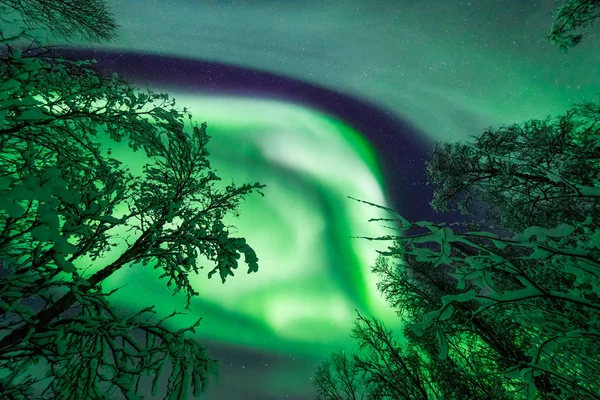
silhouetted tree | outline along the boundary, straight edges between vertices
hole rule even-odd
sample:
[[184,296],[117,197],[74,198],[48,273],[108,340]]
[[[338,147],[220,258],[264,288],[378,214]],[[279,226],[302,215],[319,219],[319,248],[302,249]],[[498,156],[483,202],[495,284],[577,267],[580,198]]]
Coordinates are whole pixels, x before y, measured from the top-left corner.
[[[556,119],[536,120],[497,129],[488,129],[468,142],[438,143],[426,169],[429,182],[434,186],[433,208],[438,211],[458,210],[476,217],[476,223],[435,224],[427,221],[411,222],[402,217],[382,220],[395,222],[399,228],[396,235],[365,239],[393,241],[393,245],[379,257],[373,269],[380,279],[378,288],[407,324],[403,334],[413,349],[418,349],[428,398],[534,399],[600,399],[600,214],[599,210],[600,190],[600,106],[588,102],[575,107]],[[576,30],[590,26],[600,15],[600,2],[593,0],[570,0],[557,11],[549,39],[563,51],[578,44],[582,37]],[[372,353],[380,363],[388,359],[383,353]],[[378,382],[389,389],[391,380],[387,376]],[[394,212],[388,208],[365,202],[373,206]],[[364,390],[368,383],[360,380]]]
[[[512,383],[499,373],[514,365],[514,357],[527,360],[522,345],[524,339],[516,324],[501,315],[486,319],[484,315],[473,315],[478,305],[477,301],[472,300],[454,304],[436,324],[427,331],[419,331],[417,335],[411,328],[405,328],[404,334],[409,340],[410,346],[417,346],[425,351],[432,361],[428,366],[431,376],[435,376],[443,398],[481,398],[508,399],[512,398],[505,388]],[[455,279],[450,280],[442,267],[435,268],[431,262],[418,262],[415,256],[400,250],[400,246],[407,247],[399,242],[393,256],[379,257],[372,270],[380,278],[378,288],[388,301],[407,322],[420,323],[443,305],[445,296],[460,296],[477,287],[471,282],[467,282],[464,288],[458,290]],[[448,321],[449,312],[454,312],[453,319]]]
[[548,37],[554,44],[558,46],[562,53],[566,53],[570,47],[574,47],[580,43],[584,35],[583,33],[575,33],[577,31],[591,26],[600,15],[600,1],[596,0],[569,0],[554,12],[554,21],[550,33]]
[[396,399],[427,399],[427,393],[432,390],[431,383],[426,380],[421,367],[422,360],[415,351],[398,344],[394,338],[392,332],[386,329],[381,322],[375,319],[370,319],[358,314],[358,318],[350,336],[358,342],[359,352],[348,357],[344,352],[336,352],[317,369],[313,382],[317,390],[317,399],[328,399],[347,400],[391,398]]
[[[588,176],[588,172],[597,168],[597,153],[587,145],[597,143],[598,134],[593,122],[589,122],[568,144],[587,143],[576,157],[564,157],[555,166],[553,155],[567,153],[559,150],[535,152],[536,147],[549,148],[530,141],[541,138],[532,134],[505,136],[500,140],[489,130],[486,140],[455,144],[441,157],[437,148],[437,161],[429,164],[427,173],[437,179],[434,183],[437,196],[445,195],[445,201],[456,201],[462,191],[467,192],[471,199],[489,198],[490,210],[485,211],[503,224],[517,226],[525,220],[533,224],[537,222],[527,205],[539,195],[556,215],[541,214],[539,225],[561,224],[550,228],[530,226],[521,231],[497,233],[480,229],[461,229],[459,224],[412,223],[398,215],[398,236],[379,238],[398,242],[383,255],[398,257],[407,264],[407,274],[404,278],[389,279],[391,275],[380,267],[375,272],[386,272],[388,279],[383,279],[379,287],[394,305],[410,310],[415,320],[409,327],[418,337],[434,330],[437,335],[440,359],[446,359],[452,344],[452,331],[472,332],[486,347],[477,350],[477,355],[494,361],[490,368],[510,379],[521,379],[530,397],[537,393],[544,398],[593,398],[600,389],[600,347],[595,339],[600,331],[598,324],[600,313],[599,234],[597,199],[600,194],[596,176]],[[432,275],[431,268],[451,268],[450,275],[459,280],[455,288],[447,287],[445,279]],[[514,192],[521,208],[510,208],[511,197],[501,197],[516,185],[522,186]],[[541,121],[534,121],[516,129],[525,130],[538,127]],[[578,208],[557,199],[578,200]],[[509,151],[491,151],[490,142]],[[545,156],[541,161],[526,162],[533,155]],[[542,194],[551,192],[548,186],[557,192],[556,196]],[[496,158],[505,164],[496,168]],[[519,147],[509,140],[518,140]],[[549,178],[543,181],[543,171]],[[523,177],[532,177],[533,183]]]
[[360,351],[353,357],[355,368],[359,370],[372,398],[423,399],[427,399],[428,384],[421,368],[422,360],[411,348],[401,347],[394,338],[392,331],[386,329],[380,321],[366,318],[358,313],[358,319],[352,331],[351,337],[356,340]]
[[[138,91],[115,75],[105,78],[89,67],[89,62],[25,55],[8,47],[0,59],[0,258],[3,270],[0,279],[0,371],[0,393],[9,398],[31,398],[36,382],[46,384],[45,395],[67,399],[139,398],[140,378],[153,377],[153,390],[159,390],[158,381],[166,361],[171,371],[165,394],[171,398],[183,398],[191,386],[195,393],[204,388],[207,372],[214,370],[214,360],[207,356],[203,347],[185,335],[199,324],[173,332],[164,327],[164,319],[158,321],[151,306],[132,316],[121,315],[108,301],[110,294],[102,291],[101,283],[123,267],[149,265],[162,270],[174,292],[185,292],[188,306],[191,297],[197,294],[188,277],[208,263],[214,264],[207,277],[218,272],[223,282],[232,274],[242,253],[250,273],[258,270],[256,254],[243,238],[233,237],[222,219],[235,211],[247,194],[265,187],[259,184],[221,185],[208,160],[206,125],[185,127],[193,118],[185,108],[181,112],[167,95]],[[100,144],[104,141],[126,141],[134,151],[142,151],[149,157],[141,175],[133,175]],[[103,256],[114,253],[116,228],[128,231],[127,246],[113,261],[103,261]],[[27,377],[35,364],[49,371],[46,378]],[[90,262],[98,271],[87,275],[74,266],[79,262]]]
[[[23,22],[27,28],[33,29],[41,27],[46,28],[61,39],[72,39],[78,36],[84,39],[92,41],[113,41],[116,37],[116,30],[118,26],[104,0],[0,0],[0,21],[12,24]],[[18,19],[7,20],[11,13],[18,14]]]
[[313,379],[313,384],[317,392],[316,399],[341,400],[361,400],[366,398],[365,386],[361,379],[359,371],[354,365],[352,358],[342,351],[338,351],[334,353],[318,367]]
[[461,365],[450,358],[438,360],[438,348],[432,355],[429,351],[437,345],[435,335],[425,340],[426,335],[412,337],[408,345],[400,345],[395,339],[392,331],[387,329],[380,321],[363,317],[360,313],[351,334],[359,346],[358,352],[349,356],[342,352],[335,353],[318,368],[313,381],[317,391],[317,399],[446,399],[457,398],[482,399],[512,399],[498,382],[502,381],[498,376],[489,373],[485,376],[479,359],[467,360]]
[[[600,333],[600,234],[599,133],[596,123],[599,113],[596,105],[587,104],[577,107],[555,121],[534,121],[487,131],[472,141],[437,145],[426,171],[434,187],[433,205],[438,210],[457,207],[473,215],[483,210],[484,218],[475,223],[438,224],[425,221],[412,223],[397,213],[397,218],[385,219],[396,223],[398,234],[369,240],[391,240],[395,242],[372,269],[381,278],[378,288],[402,317],[410,321],[405,331],[408,341],[443,362],[437,365],[432,358],[428,375],[461,373],[461,382],[470,382],[469,389],[452,384],[435,387],[442,396],[465,396],[469,398],[486,398],[484,393],[494,393],[495,398],[539,396],[544,399],[576,398],[580,399],[597,398],[600,391],[600,347],[598,340]],[[485,223],[497,224],[490,230]],[[388,211],[393,210],[365,202]]]
[[[476,216],[480,208],[484,209],[484,223],[515,231],[534,225],[550,228],[567,221],[583,221],[590,215],[598,215],[599,197],[595,188],[600,187],[600,128],[597,123],[600,118],[599,107],[591,103],[575,107],[556,119],[534,120],[497,129],[487,129],[471,142],[443,143],[437,142],[431,160],[426,167],[428,180],[434,187],[434,196],[431,204],[436,211],[458,210]],[[581,190],[578,186],[591,188]]]

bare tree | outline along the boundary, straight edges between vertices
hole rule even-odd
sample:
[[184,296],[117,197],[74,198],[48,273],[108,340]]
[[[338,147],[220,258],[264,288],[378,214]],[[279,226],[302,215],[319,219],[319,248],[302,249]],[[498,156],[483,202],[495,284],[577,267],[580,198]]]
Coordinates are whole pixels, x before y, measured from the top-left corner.
[[[598,215],[600,197],[593,188],[600,186],[600,129],[597,123],[600,118],[596,105],[584,104],[576,107],[556,119],[534,120],[497,129],[488,129],[470,142],[446,143],[438,142],[431,159],[426,168],[428,179],[434,187],[434,195],[431,205],[438,211],[458,209],[465,213],[477,215],[483,210],[484,223],[490,226],[496,225],[509,230],[522,230],[533,225],[549,228],[566,221],[583,221],[590,215]],[[579,186],[593,189],[580,191]]]
[[[590,232],[600,232],[596,212],[582,222],[571,221],[550,229],[533,226],[519,232],[502,235],[482,230],[474,231],[456,228],[451,224],[437,224],[424,221],[411,223],[398,214],[399,234],[393,237],[382,237],[375,240],[394,240],[396,244],[382,255],[398,257],[409,266],[406,276],[400,277],[378,265],[377,271],[385,275],[380,287],[394,305],[413,311],[414,320],[408,327],[417,336],[435,333],[441,361],[462,352],[460,342],[455,340],[462,335],[470,333],[485,346],[472,346],[472,355],[492,361],[487,364],[494,373],[509,379],[504,384],[529,398],[537,394],[546,399],[575,398],[579,399],[598,398],[600,369],[597,322],[600,316],[598,241]],[[452,267],[450,275],[457,279],[456,288],[446,288],[447,283],[431,274],[430,269]],[[580,192],[586,194],[596,193],[598,189],[569,182]],[[558,183],[566,179],[557,174],[554,178]]]
[[390,398],[411,400],[416,399],[427,399],[430,388],[422,368],[422,360],[414,350],[400,346],[394,338],[391,330],[386,329],[382,323],[375,319],[370,319],[358,314],[358,318],[350,336],[357,341],[359,348],[359,353],[354,356],[355,368],[362,372],[362,378],[372,398]]
[[0,11],[7,16],[11,12],[18,14],[21,20],[11,21],[1,18],[6,23],[15,23],[23,22],[28,28],[33,29],[43,27],[48,29],[60,38],[66,40],[78,37],[95,42],[104,41],[111,41],[115,39],[118,26],[113,15],[103,0],[0,0]]
[[409,331],[410,343],[401,345],[396,340],[392,331],[387,329],[379,320],[367,318],[359,314],[351,335],[356,341],[359,347],[358,352],[349,356],[342,352],[335,353],[318,368],[313,381],[317,391],[317,399],[353,400],[358,399],[443,399],[458,398],[481,399],[511,399],[497,374],[486,372],[487,365],[479,360],[460,359],[457,363],[452,356],[444,360],[439,360],[436,336],[426,335],[416,336]]
[[427,381],[422,368],[422,360],[415,351],[409,349],[399,345],[394,338],[392,332],[384,327],[382,323],[375,319],[370,319],[358,314],[358,318],[352,330],[351,337],[355,339],[359,347],[358,353],[347,356],[345,352],[336,352],[318,368],[313,381],[317,391],[317,399],[351,400],[372,399],[429,399],[428,394],[432,389],[432,383]]
[[341,400],[360,400],[365,399],[364,387],[359,374],[359,370],[354,366],[352,358],[342,351],[334,352],[334,353],[318,367],[313,380],[313,384],[317,391],[316,399]]
[[[0,257],[4,269],[0,281],[0,369],[10,373],[0,380],[0,392],[16,397],[29,397],[32,380],[27,377],[32,365],[45,365],[50,371],[47,394],[64,398],[114,398],[113,390],[130,399],[137,398],[139,379],[144,374],[159,376],[165,360],[170,360],[171,373],[166,395],[181,399],[191,385],[196,391],[204,387],[207,372],[214,369],[214,362],[196,342],[184,336],[191,328],[171,333],[149,308],[129,317],[112,308],[100,284],[123,267],[149,265],[162,270],[168,286],[186,294],[188,304],[196,292],[188,277],[210,263],[209,277],[218,272],[223,282],[233,274],[243,253],[249,274],[258,270],[256,254],[243,238],[231,236],[232,228],[221,221],[229,213],[236,215],[238,206],[247,194],[264,188],[264,184],[222,185],[208,161],[206,123],[196,127],[186,109],[179,110],[166,94],[138,91],[117,76],[102,77],[85,62],[27,55],[9,48],[0,59]],[[141,175],[134,175],[99,142],[104,137],[109,141],[126,141],[134,151],[142,151],[149,157]],[[114,249],[115,228],[126,228],[129,235],[125,249],[113,262],[104,262],[103,257]],[[85,259],[97,266],[97,272],[87,275],[74,266]]]
[[[439,211],[458,209],[475,217],[478,222],[439,224],[426,221],[410,222],[397,212],[397,218],[372,220],[394,222],[398,228],[395,235],[368,239],[394,242],[387,251],[382,252],[372,270],[381,278],[377,288],[408,324],[403,332],[412,349],[418,350],[415,373],[421,373],[423,386],[413,383],[410,389],[395,385],[393,380],[398,374],[386,374],[372,365],[381,365],[393,371],[384,352],[371,352],[372,364],[360,364],[361,352],[355,355],[354,370],[378,371],[371,375],[385,392],[369,391],[370,380],[360,379],[361,385],[374,398],[406,398],[423,387],[428,398],[509,399],[600,399],[600,261],[600,133],[598,126],[600,107],[592,102],[575,107],[556,119],[536,120],[497,129],[489,128],[470,142],[438,143],[426,170],[434,189],[433,208]],[[563,51],[578,44],[583,36],[577,30],[591,26],[600,15],[600,2],[596,0],[569,0],[556,13],[549,39]],[[359,338],[380,337],[381,327],[367,324]],[[392,213],[388,208],[364,202]]]
[[548,37],[551,42],[558,46],[562,53],[566,53],[569,48],[577,46],[583,38],[584,34],[576,32],[582,29],[592,26],[597,18],[600,17],[600,0],[569,0],[554,12],[554,21],[550,33]]

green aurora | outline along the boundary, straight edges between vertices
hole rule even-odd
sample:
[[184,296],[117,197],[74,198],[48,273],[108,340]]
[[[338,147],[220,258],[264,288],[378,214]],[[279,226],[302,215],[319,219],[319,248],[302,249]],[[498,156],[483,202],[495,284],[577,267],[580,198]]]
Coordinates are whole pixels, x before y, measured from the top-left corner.
[[[409,121],[429,138],[439,140],[460,140],[479,132],[486,127],[560,114],[574,103],[593,100],[600,91],[599,41],[592,37],[565,55],[545,39],[552,22],[552,13],[560,3],[554,0],[529,1],[483,0],[368,1],[364,0],[302,1],[244,1],[222,0],[146,2],[142,8],[135,1],[108,0],[120,26],[117,42],[99,45],[77,42],[78,45],[181,57],[217,62],[261,70],[342,91],[373,102]],[[147,23],[159,17],[160,23]]]
[[[381,211],[348,199],[347,195],[386,205],[375,153],[362,136],[343,123],[307,108],[274,102],[228,98],[202,97],[171,93],[194,114],[209,122],[211,162],[225,182],[232,179],[239,183],[257,180],[266,184],[265,197],[250,196],[240,209],[241,218],[231,218],[226,222],[236,226],[239,235],[247,238],[259,256],[259,273],[247,275],[242,270],[223,285],[219,279],[207,280],[205,273],[194,278],[199,295],[184,316],[174,320],[174,328],[190,325],[200,316],[205,317],[199,336],[234,344],[269,349],[278,341],[293,343],[299,353],[318,355],[324,346],[349,343],[347,332],[355,316],[354,307],[394,323],[393,313],[385,304],[375,289],[375,278],[368,272],[376,256],[375,248],[386,249],[384,244],[349,238],[358,235],[379,236],[389,233],[382,226],[367,221],[365,216],[382,217]],[[183,311],[185,295],[172,296],[164,281],[157,280],[160,271],[137,265],[130,269],[124,269],[109,278],[105,288],[127,285],[113,296],[119,304],[135,310],[151,304],[157,305],[161,313],[168,314],[174,310]],[[134,153],[124,144],[109,143],[114,157],[124,161],[135,175],[147,160],[141,152]],[[115,232],[115,259],[126,247],[124,232]],[[77,266],[91,273],[102,267],[83,261]],[[113,260],[107,256],[103,264]]]
[[[452,141],[478,134],[483,128],[560,114],[574,103],[595,100],[598,94],[600,41],[591,37],[565,56],[545,40],[557,1],[456,0],[393,1],[338,0],[330,1],[231,1],[227,0],[151,2],[112,0],[108,2],[121,26],[117,43],[98,45],[75,43],[87,47],[165,55],[229,64],[267,72],[338,90],[375,103],[417,127],[427,139]],[[234,386],[250,388],[260,381],[271,397],[246,397],[264,399],[283,398],[283,394],[307,397],[314,366],[336,348],[352,346],[348,333],[355,316],[354,308],[383,319],[392,328],[397,327],[397,319],[375,290],[376,279],[369,271],[378,250],[387,245],[349,238],[353,236],[380,236],[390,231],[366,220],[382,216],[379,210],[347,199],[348,195],[384,205],[387,198],[375,150],[360,132],[315,110],[279,101],[192,95],[174,88],[151,87],[156,91],[165,91],[189,109],[198,122],[207,121],[212,164],[224,181],[266,183],[265,197],[250,196],[240,210],[241,218],[231,220],[259,256],[259,272],[247,276],[242,269],[224,285],[217,279],[195,278],[200,296],[193,301],[190,312],[174,321],[173,328],[186,326],[203,317],[197,336],[210,342],[305,358],[289,370],[245,370],[242,382],[217,389],[235,399]],[[153,303],[165,316],[174,310],[183,311],[184,297],[172,295],[155,270],[136,267],[115,274],[109,283],[114,286],[128,285],[114,295],[117,304],[135,310]],[[134,171],[144,163],[143,157],[111,144]]]

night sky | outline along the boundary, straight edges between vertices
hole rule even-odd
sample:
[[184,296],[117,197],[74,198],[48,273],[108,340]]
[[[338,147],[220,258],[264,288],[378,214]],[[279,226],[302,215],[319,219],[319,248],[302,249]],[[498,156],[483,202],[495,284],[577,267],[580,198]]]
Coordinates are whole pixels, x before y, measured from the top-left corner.
[[[457,219],[457,215],[436,216],[429,208],[432,187],[425,185],[423,167],[432,152],[434,140],[455,141],[469,138],[486,128],[559,114],[576,102],[598,100],[600,41],[592,37],[565,56],[545,40],[557,1],[504,0],[340,1],[190,1],[160,1],[108,0],[120,26],[118,41],[111,44],[74,43],[70,56],[98,60],[97,68],[106,73],[116,72],[139,87],[167,93],[190,110],[198,124],[207,121],[212,164],[224,181],[266,183],[265,197],[250,196],[241,208],[241,218],[228,220],[258,253],[260,270],[255,274],[239,273],[223,285],[218,278],[195,277],[198,293],[186,315],[175,321],[173,328],[186,326],[203,316],[197,335],[212,356],[222,361],[219,383],[213,383],[205,399],[306,399],[312,397],[311,377],[319,363],[334,350],[353,348],[349,335],[356,309],[367,315],[382,318],[390,327],[399,329],[393,313],[378,294],[369,270],[376,257],[375,249],[385,249],[387,244],[349,238],[353,236],[380,236],[391,231],[367,219],[384,215],[378,210],[350,200],[349,196],[392,207],[410,219]],[[109,284],[116,286],[128,284],[113,300],[124,308],[138,309],[153,304],[166,315],[185,306],[183,296],[173,296],[156,272],[137,267],[115,273]],[[112,145],[134,171],[144,162],[143,156]]]

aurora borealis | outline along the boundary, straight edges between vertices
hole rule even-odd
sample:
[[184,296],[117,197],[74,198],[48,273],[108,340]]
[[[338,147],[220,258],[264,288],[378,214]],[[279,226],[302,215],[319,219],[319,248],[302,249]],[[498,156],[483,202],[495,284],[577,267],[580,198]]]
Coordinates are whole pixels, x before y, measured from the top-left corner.
[[[250,196],[240,210],[241,218],[229,220],[260,254],[260,274],[245,275],[242,271],[224,285],[217,279],[207,280],[204,273],[195,278],[200,296],[192,302],[191,310],[173,326],[182,327],[201,315],[204,319],[198,337],[216,342],[211,347],[225,344],[238,348],[237,355],[252,350],[268,358],[285,356],[281,362],[267,361],[261,367],[272,365],[277,368],[257,374],[272,382],[259,390],[282,384],[282,392],[292,393],[299,385],[296,376],[303,376],[308,383],[314,364],[333,346],[350,346],[347,331],[354,318],[354,308],[378,315],[393,323],[393,315],[374,289],[375,283],[368,270],[376,255],[374,250],[383,246],[349,237],[362,235],[377,236],[387,233],[383,228],[368,222],[366,216],[382,216],[380,212],[346,198],[349,194],[385,205],[382,171],[372,145],[347,123],[304,106],[254,98],[203,96],[180,93],[176,99],[210,122],[209,132],[212,137],[209,148],[213,165],[225,180],[233,179],[237,182],[256,180],[266,184],[265,197]],[[136,309],[148,304],[156,304],[162,312],[181,311],[184,297],[172,295],[151,267],[140,273],[140,266],[119,271],[111,280],[112,286],[128,285],[112,297],[122,306]],[[143,154],[131,152],[125,144],[109,143],[114,155],[129,164],[135,174],[145,160]],[[229,379],[226,363],[222,369],[222,383],[227,379],[251,380],[246,366],[256,363],[257,355],[236,357],[235,353],[230,356],[240,371]],[[124,232],[115,232],[117,243],[123,244]],[[282,364],[288,370],[284,381],[278,370]],[[96,270],[94,265],[81,263],[80,268],[91,266],[88,272]],[[115,256],[124,250],[117,247]],[[221,354],[210,352],[219,359]],[[226,394],[215,394],[217,399]]]
[[[108,0],[120,26],[118,42],[105,45],[74,43],[76,57],[97,59],[99,68],[108,73],[116,72],[139,86],[148,84],[154,91],[167,92],[190,111],[198,122],[207,121],[212,164],[224,181],[265,183],[265,197],[250,196],[241,209],[241,218],[229,220],[258,252],[259,272],[249,275],[241,271],[225,284],[200,274],[196,279],[199,295],[187,315],[177,320],[178,328],[204,317],[197,334],[214,358],[223,360],[220,382],[211,386],[206,399],[307,399],[312,393],[310,378],[316,367],[331,351],[351,345],[348,335],[357,308],[394,326],[394,315],[378,295],[369,267],[384,244],[349,238],[353,236],[379,236],[390,232],[367,219],[382,216],[378,210],[350,200],[347,196],[393,206],[409,218],[434,219],[428,207],[430,189],[424,185],[422,169],[433,140],[460,140],[490,127],[558,114],[574,103],[595,99],[598,88],[598,40],[586,40],[566,56],[544,40],[557,3],[551,0],[534,2],[497,0],[479,1],[302,1],[156,1]],[[119,306],[135,309],[152,304],[166,314],[184,309],[184,297],[174,296],[152,270],[124,269],[110,279],[115,286],[129,284],[114,296]],[[121,153],[133,170],[144,160]]]

